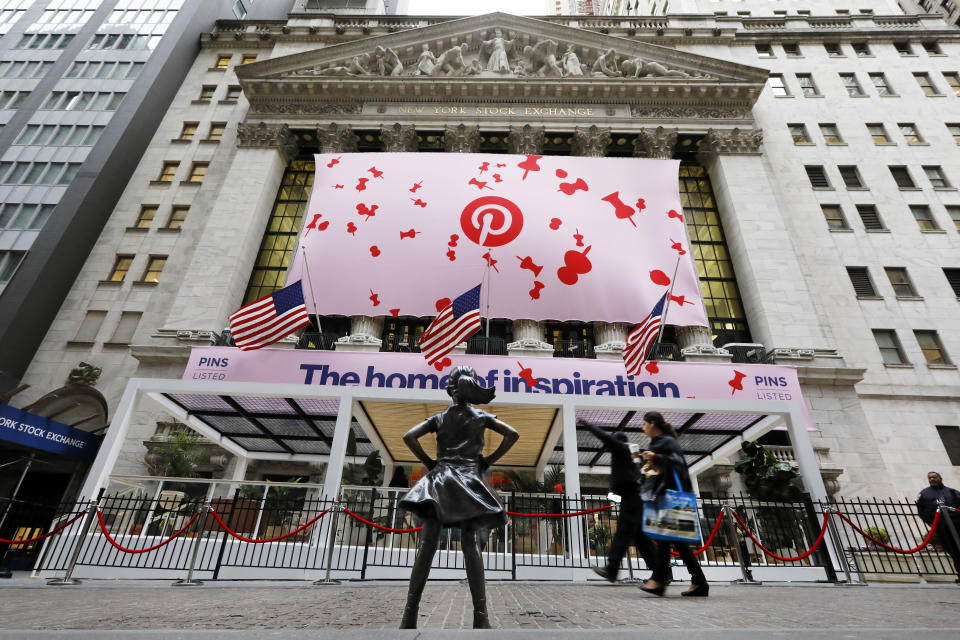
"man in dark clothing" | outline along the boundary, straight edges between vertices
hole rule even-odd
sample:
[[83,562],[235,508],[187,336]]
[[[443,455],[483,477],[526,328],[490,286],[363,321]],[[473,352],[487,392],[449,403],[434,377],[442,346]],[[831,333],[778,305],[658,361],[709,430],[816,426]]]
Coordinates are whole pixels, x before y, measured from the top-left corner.
[[592,567],[596,573],[610,582],[616,582],[620,564],[628,546],[632,541],[649,569],[653,568],[657,555],[653,543],[642,531],[643,503],[639,496],[638,489],[639,470],[633,460],[632,453],[625,433],[617,432],[610,434],[600,428],[582,421],[579,425],[586,428],[602,441],[611,454],[610,490],[621,497],[617,526],[617,530],[612,540],[606,568]]
[[[929,486],[921,491],[916,501],[918,515],[926,524],[931,525],[938,509],[942,505],[956,509],[960,509],[960,491],[945,486],[939,473],[930,471],[927,476]],[[936,541],[952,558],[955,570],[958,576],[956,582],[960,584],[960,551],[945,519],[942,517],[935,536]],[[947,510],[955,530],[960,532],[960,512]]]

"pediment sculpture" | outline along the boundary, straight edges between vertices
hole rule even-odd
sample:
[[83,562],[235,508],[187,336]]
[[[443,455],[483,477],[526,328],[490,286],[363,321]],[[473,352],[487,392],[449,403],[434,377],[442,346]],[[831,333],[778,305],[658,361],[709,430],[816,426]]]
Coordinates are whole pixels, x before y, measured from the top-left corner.
[[421,44],[417,57],[406,60],[391,47],[378,45],[370,52],[292,72],[294,76],[396,77],[437,77],[524,78],[638,78],[659,77],[682,78],[707,78],[711,76],[691,73],[665,65],[657,61],[619,53],[613,47],[602,50],[578,46],[574,43],[561,43],[549,38],[538,38],[533,45],[522,46],[518,38],[508,39],[501,29],[495,29],[492,39],[460,42],[441,50],[432,50],[430,44]]

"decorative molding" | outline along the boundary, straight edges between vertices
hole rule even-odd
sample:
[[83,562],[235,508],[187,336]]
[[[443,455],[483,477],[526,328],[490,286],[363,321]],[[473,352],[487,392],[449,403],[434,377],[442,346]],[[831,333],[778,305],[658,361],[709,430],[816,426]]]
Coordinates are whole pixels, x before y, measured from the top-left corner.
[[380,132],[381,138],[384,144],[384,151],[389,152],[414,152],[418,150],[418,146],[416,128],[412,125],[405,125],[396,123],[391,126],[385,126],[381,127]]
[[318,125],[316,132],[318,142],[321,153],[349,152],[356,152],[359,138],[355,135],[351,126],[347,125],[339,125],[335,123],[325,125]]
[[460,124],[455,126],[451,125],[446,126],[444,134],[445,152],[470,153],[474,153],[479,150],[480,140],[480,129],[478,125],[470,125]]
[[663,120],[690,120],[723,119],[752,120],[752,109],[749,105],[713,106],[690,106],[678,105],[674,106],[665,105],[661,106],[630,106],[631,117],[640,119]]
[[70,385],[95,386],[97,383],[102,373],[102,368],[84,362],[80,362],[76,367],[69,372],[66,384]]
[[237,148],[272,148],[280,152],[288,161],[297,156],[297,146],[295,137],[286,124],[269,125],[264,122],[256,124],[241,122],[237,124]]
[[572,151],[571,155],[577,156],[594,157],[605,157],[607,153],[607,149],[611,142],[611,128],[603,128],[592,125],[587,129],[576,127],[573,133]]
[[545,137],[545,127],[538,127],[528,124],[521,126],[510,126],[508,137],[508,149],[510,154],[537,155],[542,154]]
[[275,96],[250,96],[250,112],[256,114],[315,115],[353,115],[362,113],[362,103],[356,102],[324,102],[321,96],[313,100],[303,99],[287,99],[280,95]]
[[715,155],[719,154],[728,155],[734,154],[739,155],[759,155],[761,152],[760,148],[763,141],[763,132],[759,129],[743,129],[735,128],[731,130],[708,129],[707,133],[701,141],[699,149],[700,153],[710,155]]
[[662,126],[655,129],[643,129],[639,131],[634,142],[634,156],[641,157],[663,159],[672,159],[678,135],[678,129],[666,129]]

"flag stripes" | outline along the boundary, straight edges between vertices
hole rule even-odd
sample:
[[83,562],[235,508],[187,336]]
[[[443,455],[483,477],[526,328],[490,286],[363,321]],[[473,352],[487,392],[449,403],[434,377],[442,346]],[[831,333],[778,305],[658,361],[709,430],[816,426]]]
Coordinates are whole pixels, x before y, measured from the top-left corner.
[[646,360],[652,345],[659,335],[662,319],[663,309],[668,292],[662,296],[649,315],[628,334],[625,347],[622,354],[628,375],[639,375]]
[[450,304],[443,308],[430,325],[422,334],[420,340],[421,351],[429,364],[433,365],[444,357],[458,344],[476,332],[481,328],[479,305],[479,297],[480,285],[474,288],[457,298]]
[[229,317],[230,330],[236,346],[242,350],[254,350],[270,345],[309,323],[309,317],[307,313],[300,281],[241,307]]

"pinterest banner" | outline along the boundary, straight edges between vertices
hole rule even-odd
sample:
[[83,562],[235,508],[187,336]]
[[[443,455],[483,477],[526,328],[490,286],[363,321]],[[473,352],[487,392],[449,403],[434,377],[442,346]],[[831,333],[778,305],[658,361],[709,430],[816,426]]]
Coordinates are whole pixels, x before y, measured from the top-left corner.
[[666,322],[680,326],[708,325],[685,229],[678,188],[678,161],[653,159],[450,153],[351,153],[315,155],[318,170],[288,282],[303,281],[311,311],[315,300],[319,314],[433,316],[452,299],[482,282],[481,311],[483,316],[540,320],[592,320],[637,323],[647,316],[676,275]]

